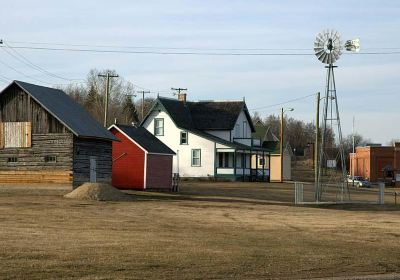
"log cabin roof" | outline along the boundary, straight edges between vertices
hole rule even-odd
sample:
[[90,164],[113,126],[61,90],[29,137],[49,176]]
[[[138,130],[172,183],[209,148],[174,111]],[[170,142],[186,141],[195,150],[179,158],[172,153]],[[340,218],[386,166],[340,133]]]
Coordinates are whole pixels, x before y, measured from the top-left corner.
[[143,127],[137,127],[130,125],[113,124],[109,129],[110,130],[114,128],[121,132],[126,136],[133,142],[140,146],[150,154],[162,154],[175,155],[175,152],[172,150],[155,136],[148,131],[148,130]]
[[7,87],[0,94],[2,94],[11,86],[15,84],[19,87],[38,103],[47,111],[57,119],[75,135],[78,137],[87,138],[92,138],[117,141],[117,138],[94,119],[89,113],[62,90],[41,86],[15,80]]

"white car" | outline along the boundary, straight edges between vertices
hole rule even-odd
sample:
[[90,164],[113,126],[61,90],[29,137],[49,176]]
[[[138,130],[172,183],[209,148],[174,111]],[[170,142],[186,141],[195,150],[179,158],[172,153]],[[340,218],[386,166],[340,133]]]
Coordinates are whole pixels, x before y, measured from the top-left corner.
[[354,186],[359,187],[370,187],[371,185],[369,181],[365,179],[364,180],[361,176],[357,176],[351,177],[353,176],[348,176],[347,182],[351,185],[353,184],[353,178],[354,180]]

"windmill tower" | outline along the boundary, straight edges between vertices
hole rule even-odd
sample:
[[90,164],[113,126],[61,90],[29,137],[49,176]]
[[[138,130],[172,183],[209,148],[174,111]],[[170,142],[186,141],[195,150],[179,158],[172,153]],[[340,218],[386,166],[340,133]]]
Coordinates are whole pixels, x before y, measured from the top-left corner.
[[315,54],[320,61],[326,65],[327,72],[326,77],[326,86],[324,100],[324,104],[322,112],[322,126],[316,166],[317,169],[315,181],[315,198],[316,202],[320,202],[323,194],[327,187],[337,189],[336,199],[338,198],[342,201],[351,199],[346,178],[346,161],[344,155],[344,151],[339,110],[334,72],[335,65],[334,64],[339,58],[342,53],[343,47],[350,51],[359,51],[359,39],[350,40],[343,46],[339,33],[334,30],[325,30],[318,34],[314,43],[314,48]]

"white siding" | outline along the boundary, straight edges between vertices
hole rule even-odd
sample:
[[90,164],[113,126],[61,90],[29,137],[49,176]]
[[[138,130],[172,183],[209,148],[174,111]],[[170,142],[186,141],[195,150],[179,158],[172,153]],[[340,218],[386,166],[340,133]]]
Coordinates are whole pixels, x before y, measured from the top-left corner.
[[[239,116],[236,122],[235,127],[232,131],[231,133],[232,137],[233,138],[251,138],[251,130],[250,126],[249,121],[246,116],[246,114],[242,111]],[[243,123],[245,122],[247,123],[245,126],[245,131],[243,131],[244,127]],[[241,135],[238,137],[237,136],[237,135]]]
[[[154,118],[164,118],[164,136],[156,136],[170,148],[178,154],[173,157],[173,172],[179,172],[181,177],[203,177],[214,176],[215,143],[211,141],[198,136],[188,131],[188,145],[180,145],[180,131],[185,131],[176,127],[174,123],[167,113],[163,111],[154,110],[142,126],[154,135]],[[201,149],[201,167],[191,167],[191,153],[192,149]]]
[[205,132],[218,137],[227,141],[231,141],[231,131],[227,130],[205,130]]

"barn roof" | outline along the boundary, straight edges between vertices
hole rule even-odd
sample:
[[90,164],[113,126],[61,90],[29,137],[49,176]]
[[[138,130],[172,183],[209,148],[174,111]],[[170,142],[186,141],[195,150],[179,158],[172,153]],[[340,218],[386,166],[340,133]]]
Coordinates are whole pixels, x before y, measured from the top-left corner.
[[87,138],[95,138],[109,140],[117,140],[117,138],[100,124],[82,107],[64,92],[62,90],[36,85],[16,80],[0,93],[0,95],[8,89],[11,85],[15,84],[23,90],[57,119],[78,137]]
[[162,142],[155,136],[148,131],[143,127],[138,127],[127,125],[115,124],[117,125],[113,125],[108,129],[110,130],[114,128],[120,131],[131,140],[139,145],[150,154],[164,154],[175,155],[175,152]]
[[233,130],[240,113],[244,111],[251,129],[254,133],[254,127],[251,118],[244,101],[206,101],[190,102],[192,101],[183,102],[175,99],[159,97],[154,105],[161,104],[165,109],[178,127],[190,130],[196,129],[197,130]]

